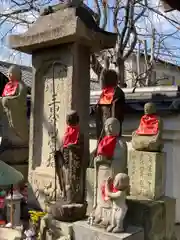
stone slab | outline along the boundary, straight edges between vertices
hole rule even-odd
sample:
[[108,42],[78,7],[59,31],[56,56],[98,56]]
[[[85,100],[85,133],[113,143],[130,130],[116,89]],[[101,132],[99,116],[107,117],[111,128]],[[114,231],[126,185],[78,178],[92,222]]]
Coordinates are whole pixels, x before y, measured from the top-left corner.
[[[9,38],[9,45],[14,49],[28,53],[31,53],[35,50],[67,43],[74,42],[78,40],[82,42],[84,45],[88,45],[91,48],[98,50],[105,48],[109,48],[114,46],[116,42],[117,36],[116,34],[100,31],[97,26],[95,27],[99,30],[94,32],[93,27],[89,28],[85,22],[85,18],[81,18],[82,12],[81,14],[79,8],[65,8],[49,15],[39,17],[37,21],[29,28],[28,32],[24,33],[20,35],[11,35]],[[85,15],[89,14],[83,9]],[[89,17],[92,18],[91,14]]]
[[42,217],[40,228],[40,233],[41,239],[48,239],[48,235],[50,235],[49,238],[50,239],[58,239],[62,237],[66,237],[67,239],[71,239],[73,234],[73,223],[64,222],[58,221],[54,219],[49,215],[46,215],[43,219]]
[[131,240],[144,240],[144,234],[142,229],[137,227],[134,227],[132,226],[127,229],[125,233],[121,233],[117,234],[109,233],[107,232],[103,229],[88,225],[86,221],[80,221],[73,224],[73,239],[76,240],[85,240],[83,239],[90,240],[124,240],[122,239]]
[[158,199],[165,194],[165,153],[138,151],[134,150],[130,150],[128,156],[128,174],[130,178],[130,194],[133,196],[140,196],[144,197],[148,199]]
[[22,238],[22,231],[18,229],[4,228],[0,228],[0,240],[21,240]]
[[175,199],[167,197],[163,197],[163,198],[157,201],[142,199],[130,196],[127,198],[128,210],[127,215],[125,220],[125,224],[128,225],[128,224],[143,227],[145,240],[174,240],[175,232],[174,224],[175,222]]

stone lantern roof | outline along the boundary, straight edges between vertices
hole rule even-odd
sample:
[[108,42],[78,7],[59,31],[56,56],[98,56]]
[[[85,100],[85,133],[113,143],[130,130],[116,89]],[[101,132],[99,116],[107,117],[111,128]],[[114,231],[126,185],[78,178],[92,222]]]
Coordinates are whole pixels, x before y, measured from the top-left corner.
[[113,33],[111,33],[104,31],[98,27],[92,15],[92,13],[86,5],[82,4],[76,7],[71,7],[62,5],[61,9],[57,11],[44,16],[40,16],[34,24],[29,29],[26,33],[19,35],[11,35],[9,38],[9,44],[11,48],[24,52],[29,53],[45,48],[62,44],[77,42],[81,43],[90,47],[93,52],[98,51],[102,49],[109,48],[113,47],[116,43],[117,35]]

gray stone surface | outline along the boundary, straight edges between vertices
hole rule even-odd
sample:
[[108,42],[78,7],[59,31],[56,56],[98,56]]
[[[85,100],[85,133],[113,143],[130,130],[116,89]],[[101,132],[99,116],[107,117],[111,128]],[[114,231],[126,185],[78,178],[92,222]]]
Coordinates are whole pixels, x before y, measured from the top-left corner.
[[86,221],[80,221],[73,224],[73,228],[74,236],[73,235],[74,240],[124,240],[122,239],[131,240],[144,240],[144,234],[142,229],[137,227],[134,227],[132,226],[127,229],[125,233],[114,234],[106,232],[104,229],[98,228],[93,226],[89,226]]
[[4,228],[0,228],[0,240],[21,240],[22,238],[22,229],[18,229]]
[[[81,8],[65,8],[46,16],[39,17],[37,21],[32,25],[26,33],[19,35],[10,36],[10,46],[15,49],[32,54],[33,78],[33,84],[31,94],[31,110],[29,148],[29,174],[28,179],[30,183],[29,192],[29,202],[34,205],[39,205],[45,210],[45,200],[54,201],[56,193],[60,194],[59,182],[57,180],[57,188],[55,188],[55,182],[54,141],[57,133],[57,150],[60,145],[61,139],[64,134],[66,123],[66,115],[69,110],[73,109],[77,111],[80,119],[80,127],[84,133],[84,164],[88,165],[89,155],[89,121],[90,77],[90,55],[93,50],[98,50],[115,46],[116,38],[116,34],[108,33],[101,30],[95,23],[91,15]],[[56,114],[56,129],[54,129],[54,115],[53,117],[54,107]],[[55,83],[53,92],[53,79]],[[82,185],[84,178],[82,175]],[[90,17],[88,21],[86,18]]]
[[40,236],[42,240],[48,239],[47,237],[49,233],[49,239],[58,239],[64,237],[65,237],[70,240],[72,237],[73,231],[72,226],[73,224],[71,223],[58,221],[51,218],[51,217],[47,215],[41,220],[40,231]]
[[88,203],[87,211],[87,215],[91,215],[90,214],[92,211],[93,207],[94,191],[94,175],[95,169],[93,168],[87,168],[86,175],[86,189],[87,193],[86,195],[86,199]]
[[154,200],[158,199],[162,196],[164,196],[165,188],[165,153],[161,152],[155,152],[137,151],[133,149],[129,151],[128,162],[128,174],[130,177],[130,192],[132,196],[141,196],[148,199],[154,199]]
[[137,198],[130,196],[127,199],[128,210],[126,218],[126,223],[132,225],[139,226],[143,227],[144,231],[145,240],[174,240],[175,230],[174,226],[175,220],[175,199],[167,197],[164,197],[159,200],[156,201],[143,199],[142,197]]
[[100,49],[113,47],[115,44],[117,36],[116,34],[108,33],[106,32],[105,34],[101,31],[96,32],[86,26],[86,23],[77,16],[77,8],[65,8],[54,13],[44,16],[39,17],[35,24],[29,28],[28,32],[20,35],[11,35],[9,38],[9,45],[14,49],[28,53],[32,53],[35,50],[66,43],[70,42],[74,42],[78,40],[82,42],[94,50],[98,50]]

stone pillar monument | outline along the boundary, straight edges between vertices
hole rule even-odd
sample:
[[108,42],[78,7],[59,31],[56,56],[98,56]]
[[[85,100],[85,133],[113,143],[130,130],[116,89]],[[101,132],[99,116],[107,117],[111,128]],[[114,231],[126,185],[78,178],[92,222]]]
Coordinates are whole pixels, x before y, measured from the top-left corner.
[[[44,200],[47,198],[52,201],[55,199],[55,180],[54,157],[54,140],[57,136],[57,148],[60,143],[60,140],[64,133],[66,123],[65,119],[67,114],[70,109],[74,109],[78,112],[80,120],[80,128],[85,133],[84,142],[84,164],[88,163],[89,141],[88,133],[89,125],[89,106],[90,84],[90,56],[91,52],[98,51],[102,49],[113,47],[116,41],[116,35],[102,31],[96,24],[87,6],[83,5],[76,7],[71,7],[63,5],[57,11],[40,17],[25,34],[10,36],[9,43],[12,48],[27,53],[32,54],[33,78],[31,109],[30,134],[29,147],[30,147],[29,156],[29,181],[35,197],[33,201],[39,204],[44,209]],[[56,119],[56,132],[54,124],[54,115]],[[56,191],[58,196],[59,190]]]
[[145,239],[149,240],[162,239],[172,240],[175,239],[175,231],[174,227],[175,219],[175,199],[171,198],[165,196],[165,184],[166,156],[164,152],[162,152],[163,146],[162,134],[163,128],[163,122],[156,112],[156,106],[152,103],[146,103],[144,107],[144,114],[141,119],[138,129],[132,133],[132,147],[134,148],[129,151],[128,164],[128,174],[130,177],[130,195],[128,199],[128,205],[129,209],[128,216],[129,223],[143,226],[144,229]]

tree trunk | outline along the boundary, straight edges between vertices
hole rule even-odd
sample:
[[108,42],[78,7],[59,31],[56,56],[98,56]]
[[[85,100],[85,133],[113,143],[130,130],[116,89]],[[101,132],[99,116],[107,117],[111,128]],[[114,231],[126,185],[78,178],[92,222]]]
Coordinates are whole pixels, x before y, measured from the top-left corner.
[[125,67],[124,60],[120,59],[118,61],[117,68],[118,78],[118,82],[121,88],[122,86],[123,88],[125,81]]

